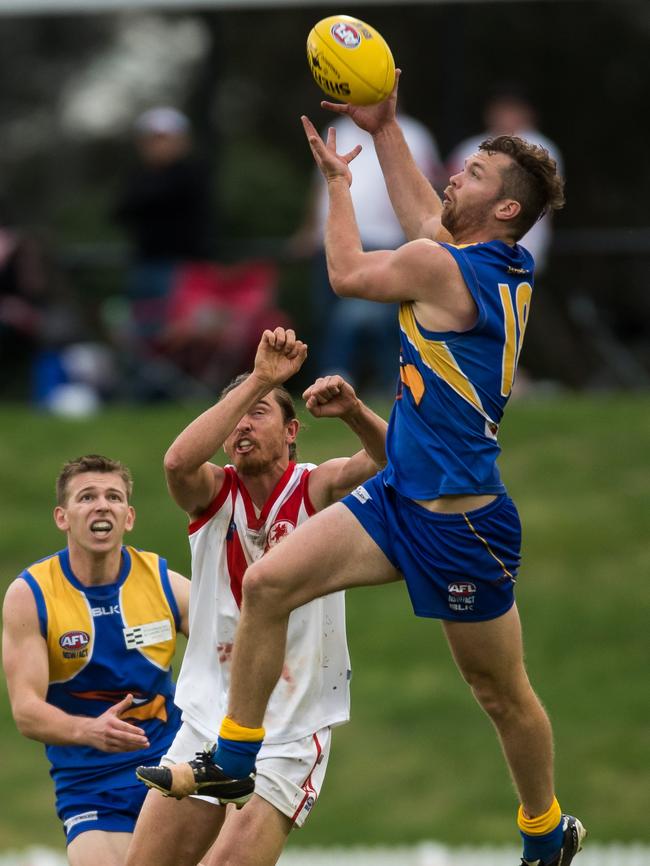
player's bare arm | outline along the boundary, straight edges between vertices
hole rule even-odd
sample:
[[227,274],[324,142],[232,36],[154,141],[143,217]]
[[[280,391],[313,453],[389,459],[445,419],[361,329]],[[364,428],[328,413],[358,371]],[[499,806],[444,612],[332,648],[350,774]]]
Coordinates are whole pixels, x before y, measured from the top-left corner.
[[332,288],[340,297],[353,297],[387,303],[413,301],[423,308],[415,313],[422,325],[433,330],[467,330],[475,323],[476,308],[458,267],[448,252],[434,241],[423,239],[412,241],[397,249],[364,252],[362,246],[350,193],[351,174],[349,166],[353,154],[337,155],[335,130],[331,129],[325,143],[307,117],[303,117],[303,126],[315,159],[328,184],[329,206],[325,237],[328,271]]
[[187,637],[189,636],[189,609],[190,581],[182,575],[169,569],[168,574],[172,590],[180,615],[180,624],[178,630]]
[[120,718],[120,714],[127,711],[134,697],[130,694],[97,718],[69,714],[46,702],[49,679],[47,648],[40,631],[36,606],[31,591],[23,579],[16,579],[8,589],[3,608],[3,662],[13,715],[18,729],[24,736],[51,745],[86,745],[108,752],[132,751],[147,748],[149,744],[144,732],[138,727]]
[[414,161],[396,117],[398,89],[401,70],[396,69],[394,89],[388,99],[373,105],[363,106],[322,101],[322,107],[339,114],[347,114],[359,127],[372,135],[376,151],[382,170],[393,208],[407,239],[426,238],[450,242],[453,238],[440,222],[442,203],[436,191]]
[[174,441],[165,455],[164,464],[169,490],[176,503],[192,517],[200,515],[208,506],[220,488],[224,478],[224,470],[209,461],[217,453],[246,411],[278,385],[282,384],[299,370],[307,356],[307,346],[299,340],[292,329],[277,328],[264,331],[258,347],[253,371],[248,378],[227,394],[224,398],[193,421]]
[[316,418],[331,417],[343,420],[358,437],[364,449],[349,458],[336,458],[325,462],[312,471],[309,478],[309,496],[316,509],[320,510],[341,498],[386,465],[385,443],[387,422],[367,407],[357,396],[352,386],[341,377],[337,375],[320,378],[302,393],[307,410]]

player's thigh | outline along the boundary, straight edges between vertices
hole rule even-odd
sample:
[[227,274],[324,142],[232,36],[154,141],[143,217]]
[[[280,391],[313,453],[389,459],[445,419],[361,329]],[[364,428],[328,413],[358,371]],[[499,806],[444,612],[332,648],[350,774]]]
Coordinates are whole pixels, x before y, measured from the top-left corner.
[[377,585],[401,579],[401,575],[347,507],[337,502],[306,521],[256,563],[249,572],[258,578],[260,586],[270,592],[278,590],[286,604],[292,609],[306,603],[316,597],[357,586]]
[[492,685],[505,693],[515,691],[528,681],[525,672],[520,618],[515,604],[504,614],[494,619],[476,622],[443,621],[443,628],[453,656],[459,669],[467,681],[473,685]]
[[93,830],[82,833],[74,838],[67,847],[67,856],[71,866],[113,866],[124,866],[132,834],[127,832],[114,832],[98,830]]
[[193,797],[178,800],[164,797],[159,791],[151,790],[147,796],[138,819],[126,862],[128,866],[195,866],[207,850],[221,827],[226,812],[223,808]]
[[202,860],[203,866],[275,866],[281,854],[292,826],[290,819],[256,793],[240,811],[230,806],[223,827],[209,853]]

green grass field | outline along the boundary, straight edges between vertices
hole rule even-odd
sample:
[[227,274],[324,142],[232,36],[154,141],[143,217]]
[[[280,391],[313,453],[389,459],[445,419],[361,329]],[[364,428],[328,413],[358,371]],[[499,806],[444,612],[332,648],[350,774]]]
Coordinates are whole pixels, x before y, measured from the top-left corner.
[[[524,529],[524,563],[517,588],[531,677],[553,720],[557,739],[558,791],[563,806],[580,814],[595,840],[650,840],[644,797],[650,738],[647,691],[649,573],[650,407],[644,396],[572,397],[513,403],[502,432],[502,472],[521,513]],[[429,838],[451,843],[512,843],[515,800],[490,724],[475,704],[451,661],[437,622],[414,618],[403,586],[354,590],[348,594],[348,619],[353,668],[351,724],[337,731],[323,795],[306,829],[292,838],[291,845],[401,844]],[[189,560],[184,517],[168,499],[162,474],[163,451],[198,407],[176,407],[112,410],[86,421],[66,421],[6,407],[0,409],[0,467],[2,506],[0,562],[3,587],[27,564],[61,547],[63,540],[52,524],[53,480],[64,459],[95,450],[123,459],[134,471],[137,523],[131,541],[164,554],[173,568],[187,572]],[[0,813],[0,851],[36,843],[61,847],[62,835],[53,810],[53,796],[42,745],[24,740],[14,729],[4,687],[0,695],[0,728],[3,746],[0,770],[4,807]],[[354,439],[335,422],[310,421],[301,438],[302,458],[316,461],[351,451]]]

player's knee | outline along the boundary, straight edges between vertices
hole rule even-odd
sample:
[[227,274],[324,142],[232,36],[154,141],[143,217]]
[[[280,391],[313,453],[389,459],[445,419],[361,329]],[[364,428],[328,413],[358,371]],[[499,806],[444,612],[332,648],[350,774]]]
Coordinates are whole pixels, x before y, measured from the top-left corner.
[[244,575],[242,587],[243,600],[248,607],[254,607],[270,612],[283,612],[287,605],[287,592],[280,575],[262,559],[249,566]]
[[474,689],[474,695],[482,708],[492,720],[496,722],[507,719],[512,713],[514,708],[508,697],[490,689]]
[[482,708],[493,721],[497,722],[508,719],[519,713],[523,705],[521,689],[517,687],[515,683],[507,681],[483,671],[470,671],[464,675],[476,699]]

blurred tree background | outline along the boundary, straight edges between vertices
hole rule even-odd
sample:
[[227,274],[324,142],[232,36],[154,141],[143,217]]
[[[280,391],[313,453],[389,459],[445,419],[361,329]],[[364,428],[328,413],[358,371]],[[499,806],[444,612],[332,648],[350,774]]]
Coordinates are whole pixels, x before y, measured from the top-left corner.
[[[3,83],[0,101],[0,202],[14,220],[39,232],[55,251],[77,291],[89,305],[120,290],[123,239],[108,217],[116,187],[130,161],[132,122],[139,112],[155,104],[174,104],[190,116],[199,146],[212,164],[218,213],[218,255],[224,262],[262,254],[281,261],[280,296],[299,326],[306,322],[305,265],[287,260],[285,242],[301,221],[313,165],[298,119],[305,112],[321,126],[327,122],[305,60],[305,37],[314,22],[332,11],[318,6],[194,9],[189,4],[180,11],[143,10],[99,15],[0,16],[0,73]],[[371,22],[385,35],[403,72],[401,103],[433,131],[444,157],[460,139],[482,129],[481,107],[487,93],[497,82],[516,81],[525,87],[539,111],[541,130],[558,144],[564,156],[568,205],[557,218],[555,244],[544,282],[566,317],[576,352],[536,362],[534,345],[523,356],[536,375],[577,387],[646,386],[650,380],[649,317],[650,222],[647,211],[650,180],[642,118],[650,99],[650,5],[644,0],[546,2],[478,2],[351,6],[346,11]]]

